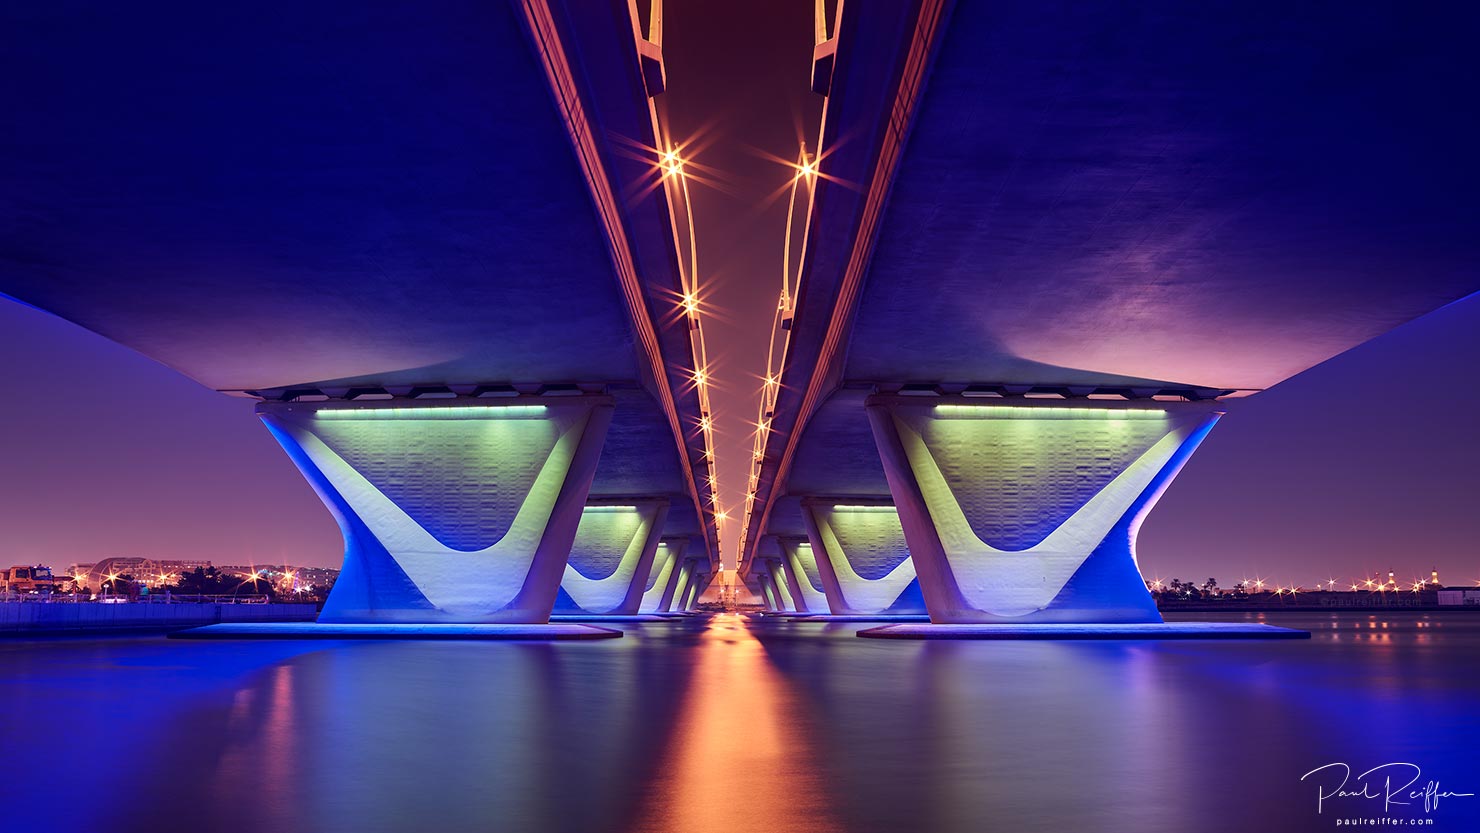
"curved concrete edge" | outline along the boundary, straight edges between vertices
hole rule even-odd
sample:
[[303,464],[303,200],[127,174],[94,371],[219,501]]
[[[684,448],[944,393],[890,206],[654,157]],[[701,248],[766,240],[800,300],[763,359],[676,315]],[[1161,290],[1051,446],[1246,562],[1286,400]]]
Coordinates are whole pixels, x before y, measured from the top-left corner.
[[170,633],[167,638],[212,640],[217,639],[380,640],[581,640],[619,638],[624,634],[619,630],[572,623],[538,624],[326,624],[304,623],[232,623],[211,625]]
[[1020,640],[1178,640],[1203,639],[1310,639],[1311,632],[1262,624],[1204,622],[1200,623],[1077,624],[1004,625],[998,624],[893,624],[859,631],[857,635],[864,638],[897,639]]

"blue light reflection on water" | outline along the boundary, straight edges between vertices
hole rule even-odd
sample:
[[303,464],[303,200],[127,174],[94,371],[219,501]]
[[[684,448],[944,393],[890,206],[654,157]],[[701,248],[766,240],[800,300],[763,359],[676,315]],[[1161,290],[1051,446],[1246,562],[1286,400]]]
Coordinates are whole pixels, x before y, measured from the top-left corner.
[[[761,624],[747,630],[761,648],[732,663],[738,640],[697,621],[632,626],[623,640],[583,644],[181,642],[149,637],[0,640],[0,782],[39,798],[11,804],[1,828],[24,830],[663,830],[653,786],[713,782],[663,769],[677,761],[703,761],[704,745],[675,756],[684,718],[744,739],[755,698],[785,705],[765,719],[785,741],[727,776],[733,792],[706,797],[684,813],[711,813],[713,829],[744,829],[761,817],[768,831],[815,829],[801,807],[827,807],[829,824],[848,830],[1312,830],[1335,825],[1314,813],[1314,793],[1299,775],[1338,759],[1360,767],[1411,760],[1449,788],[1479,792],[1480,615],[1285,614],[1267,621],[1315,630],[1310,642],[900,642],[857,639],[859,625]],[[1451,799],[1436,811],[1434,830],[1480,830],[1480,799]],[[725,697],[726,674],[745,675],[742,697]],[[817,777],[796,777],[799,760]],[[721,742],[712,767],[725,768]]]

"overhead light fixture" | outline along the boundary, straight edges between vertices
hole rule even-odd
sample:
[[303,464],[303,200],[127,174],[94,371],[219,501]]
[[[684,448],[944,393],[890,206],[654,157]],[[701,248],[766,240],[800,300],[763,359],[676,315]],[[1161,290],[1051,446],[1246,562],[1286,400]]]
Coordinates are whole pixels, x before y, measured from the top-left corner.
[[391,407],[322,409],[314,412],[314,419],[360,419],[441,418],[450,419],[473,418],[512,418],[544,415],[547,409],[545,405],[511,405],[507,406],[454,406],[401,408]]

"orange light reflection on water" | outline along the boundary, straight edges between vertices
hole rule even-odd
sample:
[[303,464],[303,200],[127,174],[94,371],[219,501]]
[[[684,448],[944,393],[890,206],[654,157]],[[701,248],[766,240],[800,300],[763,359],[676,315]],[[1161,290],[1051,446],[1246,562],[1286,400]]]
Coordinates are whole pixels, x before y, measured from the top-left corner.
[[809,732],[796,699],[740,615],[730,614],[715,616],[701,638],[705,643],[688,692],[675,718],[677,728],[657,770],[659,776],[648,789],[634,830],[653,833],[741,828],[780,833],[799,830],[814,833],[842,830],[826,797],[818,760],[808,744]]

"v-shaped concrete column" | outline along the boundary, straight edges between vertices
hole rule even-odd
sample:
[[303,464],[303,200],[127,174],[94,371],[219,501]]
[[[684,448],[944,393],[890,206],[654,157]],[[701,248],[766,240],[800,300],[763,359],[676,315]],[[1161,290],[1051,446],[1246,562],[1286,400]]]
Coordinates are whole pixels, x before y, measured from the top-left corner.
[[677,612],[681,610],[695,572],[694,568],[696,559],[684,557],[681,551],[676,557],[676,565],[670,576],[669,586],[661,599],[658,612]]
[[830,609],[811,543],[806,538],[792,537],[778,537],[777,542],[785,559],[787,577],[793,598],[803,612],[818,613],[828,613]]
[[671,605],[671,597],[674,587],[673,580],[679,571],[679,563],[687,546],[688,540],[684,538],[660,540],[639,607],[639,613],[654,613],[668,610]]
[[767,568],[763,570],[758,570],[755,579],[759,588],[759,593],[765,610],[769,612],[779,612],[781,609],[770,572]]
[[695,610],[698,599],[707,588],[712,578],[711,574],[707,572],[696,572],[688,585],[686,596],[680,609],[685,612]]
[[613,499],[590,500],[583,511],[561,584],[554,611],[564,613],[632,614],[639,610],[670,505],[666,498]]
[[876,396],[867,401],[868,415],[932,622],[946,623],[1025,622],[1107,623],[1162,621],[1138,570],[1134,547],[1139,524],[1222,413],[1216,402],[1036,402],[1018,405],[981,404],[979,400],[937,400]]
[[257,412],[338,521],[346,543],[344,567],[319,619],[324,622],[490,623],[494,622],[542,623],[548,621],[588,494],[612,412],[612,400],[602,396],[581,396],[549,401],[520,397],[495,404],[374,402],[260,403]]
[[787,612],[804,612],[798,606],[792,593],[785,565],[780,558],[775,556],[764,559],[764,564],[778,609]]
[[[802,501],[802,516],[808,532],[809,547],[831,614],[868,615],[882,613],[924,613],[915,568],[898,515],[889,498],[855,498],[807,498]],[[809,553],[799,549],[796,554],[801,557]]]

